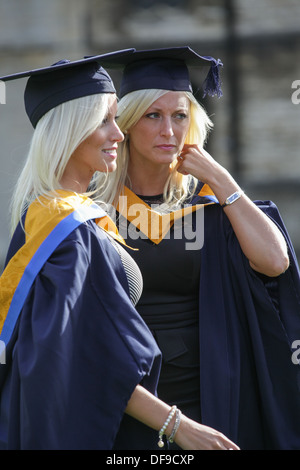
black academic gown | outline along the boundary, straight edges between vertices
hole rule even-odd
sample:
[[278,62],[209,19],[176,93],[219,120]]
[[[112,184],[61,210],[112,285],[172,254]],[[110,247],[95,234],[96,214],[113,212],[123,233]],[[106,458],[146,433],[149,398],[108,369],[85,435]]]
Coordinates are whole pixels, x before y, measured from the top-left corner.
[[[275,278],[266,277],[254,271],[242,251],[224,210],[200,182],[191,201],[191,205],[204,204],[204,242],[201,250],[199,290],[199,324],[200,402],[202,423],[221,431],[243,449],[300,449],[300,369],[294,347],[298,345],[300,357],[300,278],[298,265],[291,241],[276,206],[271,202],[255,201],[256,205],[274,221],[284,235],[289,250],[290,266],[286,272]],[[170,342],[160,345],[162,351],[169,351],[169,355],[179,347]],[[138,252],[133,254],[143,273],[143,259]],[[129,204],[141,202],[129,193]],[[153,255],[155,269],[160,272],[159,260]],[[195,222],[193,231],[199,230]],[[137,245],[142,251],[143,243]]]
[[[220,430],[243,449],[300,449],[300,366],[292,360],[294,340],[300,340],[300,284],[299,270],[291,241],[275,205],[271,202],[256,201],[257,206],[273,220],[283,233],[289,249],[290,267],[285,273],[275,278],[267,278],[256,273],[251,268],[248,261],[242,252],[225,212],[217,205],[206,206],[204,224],[205,235],[201,258],[201,269],[199,293],[200,376],[201,398],[201,411],[203,423]],[[200,202],[199,196],[195,196],[193,203]]]
[[[160,364],[160,353],[148,329],[130,302],[126,276],[118,254],[102,230],[92,221],[88,221],[77,228],[59,245],[40,271],[28,295],[12,337],[6,349],[6,364],[0,364],[1,401],[0,406],[0,441],[2,449],[148,449],[156,446],[157,433],[123,414],[128,401],[137,384],[141,383],[149,390],[155,394]],[[10,247],[10,254],[15,253],[22,243],[22,234],[19,227]]]

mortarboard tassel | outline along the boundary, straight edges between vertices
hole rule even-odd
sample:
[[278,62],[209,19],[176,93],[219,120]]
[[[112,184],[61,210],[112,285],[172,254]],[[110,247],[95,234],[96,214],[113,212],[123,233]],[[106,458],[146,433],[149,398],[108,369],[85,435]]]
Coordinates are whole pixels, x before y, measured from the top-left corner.
[[211,66],[207,76],[203,84],[203,88],[204,92],[203,94],[203,98],[207,95],[212,97],[216,95],[217,95],[219,99],[223,94],[221,89],[221,85],[219,69],[220,66],[223,66],[222,62],[218,58]]

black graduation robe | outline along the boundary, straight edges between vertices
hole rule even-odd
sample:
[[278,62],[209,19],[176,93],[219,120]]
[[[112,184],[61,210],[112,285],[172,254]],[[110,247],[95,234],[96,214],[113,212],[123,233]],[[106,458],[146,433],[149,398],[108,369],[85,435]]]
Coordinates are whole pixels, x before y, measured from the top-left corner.
[[[201,400],[203,422],[223,432],[243,449],[300,449],[300,365],[292,360],[294,341],[300,339],[300,282],[299,269],[292,244],[283,222],[275,205],[268,201],[255,201],[256,205],[274,221],[284,235],[289,250],[290,266],[286,272],[276,278],[268,278],[260,275],[251,269],[248,261],[242,252],[228,219],[219,205],[210,205],[205,209],[204,230],[204,247],[202,251],[199,293],[200,372]],[[193,203],[199,202],[199,198],[195,196]]]
[[[207,186],[200,183],[191,203],[194,207],[204,205],[204,242],[201,251],[201,264],[199,294],[200,391],[200,398],[202,422],[222,432],[243,449],[300,449],[300,368],[294,346],[300,343],[300,278],[298,265],[291,241],[276,206],[272,202],[255,201],[256,205],[274,221],[284,235],[289,250],[290,266],[286,272],[274,279],[255,273],[244,255],[227,217]],[[149,206],[144,210],[145,217],[137,216],[132,207],[134,203],[142,214],[143,201],[126,189],[128,221],[139,228],[145,235],[152,222],[159,228],[152,243],[159,243],[170,228],[170,223],[166,222],[166,230],[161,229],[167,216],[161,216],[161,223],[156,222],[159,215],[149,214]]]
[[[48,258],[37,275],[23,306],[12,335],[6,347],[6,363],[0,365],[1,400],[0,405],[0,448],[7,449],[109,449],[156,448],[157,433],[131,418],[123,415],[128,401],[136,385],[140,383],[155,394],[160,365],[160,353],[146,325],[137,313],[130,300],[127,279],[119,255],[102,229],[98,227],[93,219],[82,223],[63,240]],[[19,225],[12,241],[9,254],[17,254],[22,244],[23,232]],[[43,221],[47,215],[45,210]]]

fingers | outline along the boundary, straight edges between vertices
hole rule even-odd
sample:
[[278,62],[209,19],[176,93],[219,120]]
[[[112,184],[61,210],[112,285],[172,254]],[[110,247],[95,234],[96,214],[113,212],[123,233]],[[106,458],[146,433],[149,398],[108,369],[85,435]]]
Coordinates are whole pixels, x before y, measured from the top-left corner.
[[222,433],[214,429],[189,419],[184,415],[182,415],[182,420],[175,437],[175,442],[182,448],[186,450],[240,450],[239,447]]
[[212,157],[204,148],[199,146],[195,144],[185,144],[181,152],[180,151],[180,156],[184,157],[189,155],[197,159],[202,158],[200,157],[207,159],[212,159]]
[[202,149],[196,144],[184,144],[182,151],[182,152],[186,152],[190,149],[197,149],[199,151]]
[[222,434],[220,434],[221,441],[219,441],[220,449],[221,450],[240,450],[240,448],[233,442],[225,436]]
[[201,181],[209,184],[210,181],[215,179],[218,175],[222,176],[223,171],[222,167],[218,164],[208,152],[202,148],[196,145],[185,145],[180,153],[177,158],[178,164],[176,170],[183,175],[190,174]]
[[184,151],[184,149],[177,157],[177,163],[176,170],[180,173],[184,175],[192,174],[193,176],[197,176],[193,174],[198,165],[198,158],[196,154],[196,159],[188,150]]
[[186,159],[186,163],[190,164],[193,163],[194,159],[196,163],[201,155],[201,152],[199,148],[195,145],[185,145],[181,152],[180,153],[177,157],[177,159],[179,166],[183,164]]
[[209,450],[240,450],[240,448],[235,444],[227,439],[224,443],[223,439],[221,440],[216,439],[218,440],[211,442],[209,446],[206,448]]
[[184,156],[182,153],[177,156],[177,160],[176,171],[177,171],[182,174],[185,175],[189,174],[188,173],[188,172],[181,168],[184,161]]
[[207,449],[216,450],[240,450],[240,448],[232,441],[228,438],[222,433],[217,431],[212,428],[204,426],[203,426],[202,430],[203,428],[207,433],[208,438],[207,445]]

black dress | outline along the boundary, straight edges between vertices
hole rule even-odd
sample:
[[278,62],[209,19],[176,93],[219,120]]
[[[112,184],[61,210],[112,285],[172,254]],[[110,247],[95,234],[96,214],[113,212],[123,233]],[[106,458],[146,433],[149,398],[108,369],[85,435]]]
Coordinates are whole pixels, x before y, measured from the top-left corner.
[[[185,250],[186,240],[177,234],[173,225],[167,236],[158,244],[153,243],[150,239],[143,235],[136,239],[128,238],[127,243],[138,251],[129,251],[141,270],[143,278],[143,291],[136,308],[150,329],[155,338],[163,356],[162,368],[158,386],[158,397],[170,405],[175,404],[184,414],[197,421],[201,421],[200,404],[199,342],[198,302],[201,250]],[[150,197],[138,196],[149,205],[162,202],[162,196],[154,196]],[[128,222],[120,216],[119,225],[120,232],[122,233],[122,224],[128,224]]]

